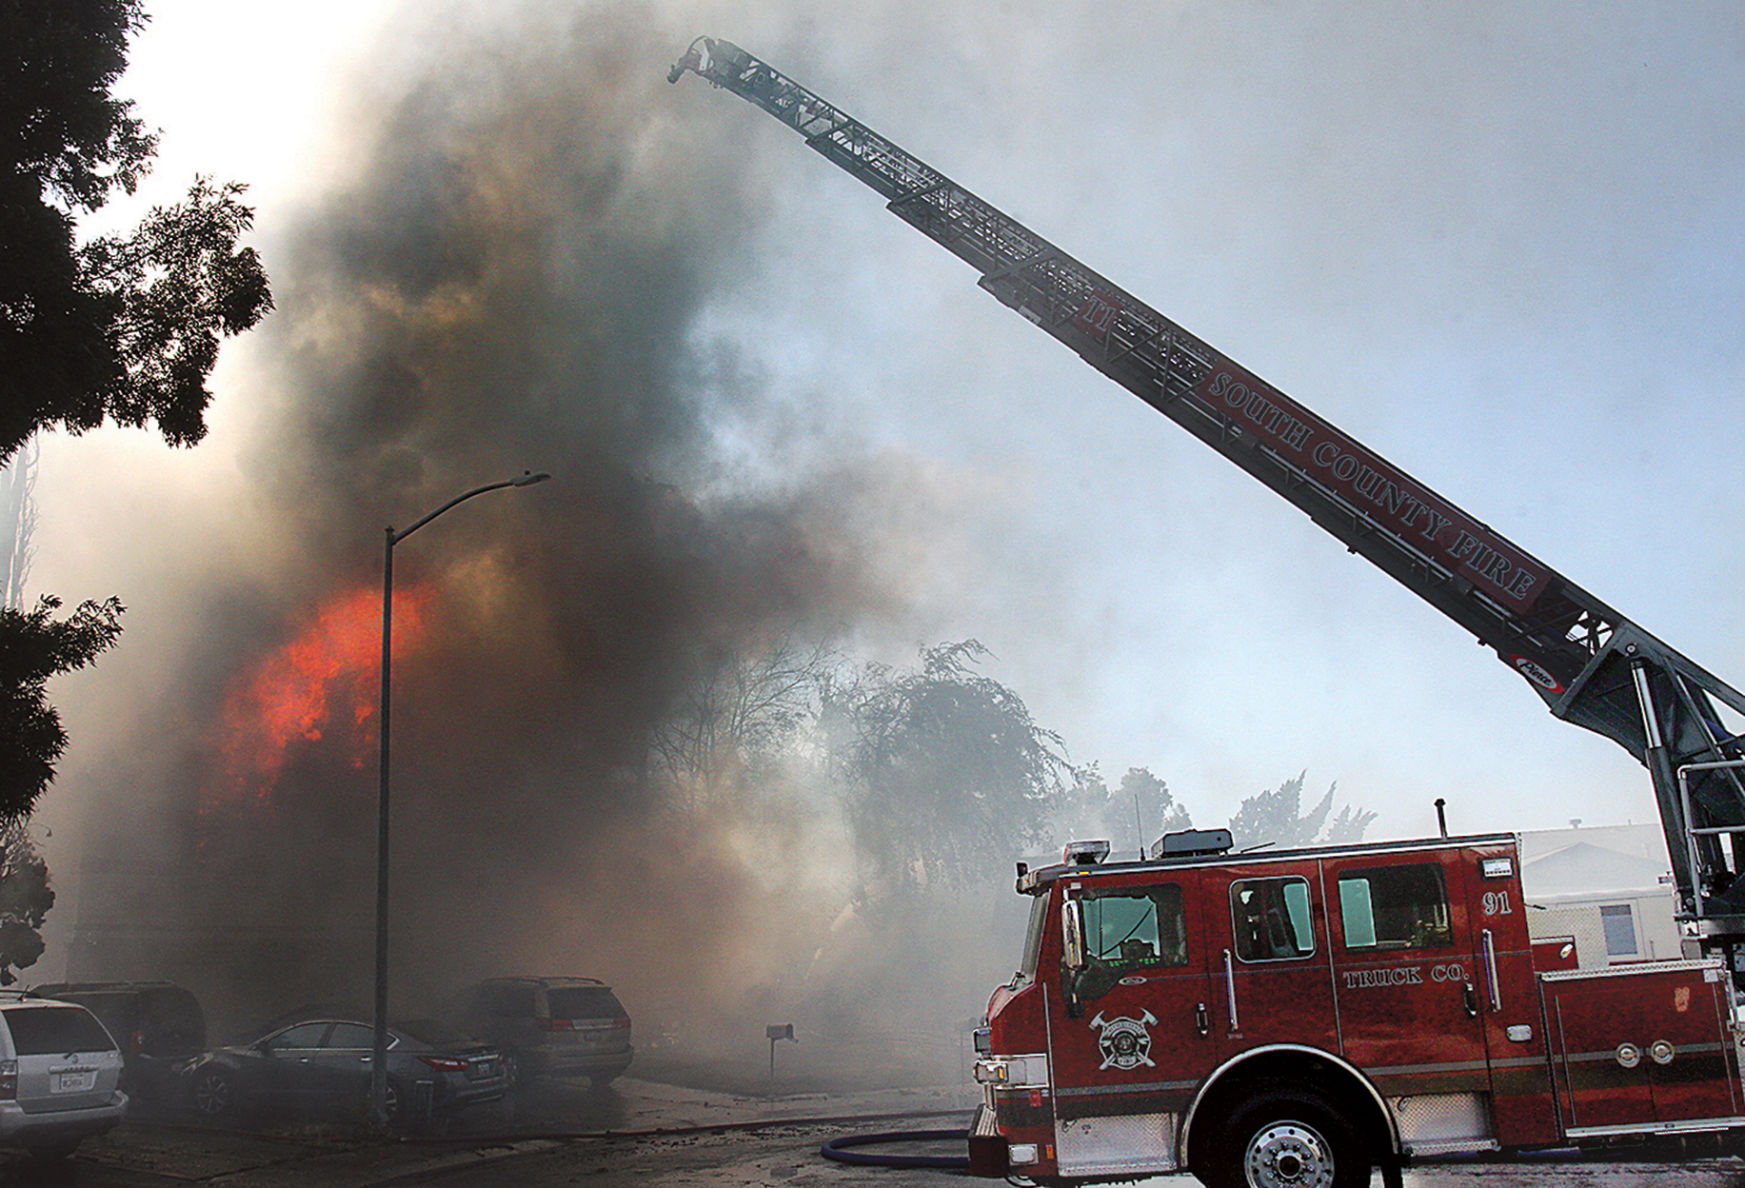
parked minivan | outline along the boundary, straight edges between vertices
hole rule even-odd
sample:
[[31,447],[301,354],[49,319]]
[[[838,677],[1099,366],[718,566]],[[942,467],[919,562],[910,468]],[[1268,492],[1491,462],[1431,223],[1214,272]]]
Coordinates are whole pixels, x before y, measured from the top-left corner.
[[79,1004],[40,998],[26,992],[0,991],[0,1144],[24,1148],[40,1158],[66,1158],[83,1139],[108,1132],[124,1118],[129,1098],[119,1087],[124,1062],[117,1044],[96,1016]]
[[124,1064],[122,1087],[134,1100],[167,1103],[177,1086],[173,1070],[206,1049],[206,1025],[203,1010],[193,993],[179,985],[165,981],[54,983],[36,987],[33,994],[86,1006],[101,1021],[121,1048]]
[[457,1022],[460,1029],[499,1048],[515,1067],[516,1076],[523,1081],[535,1076],[586,1076],[592,1089],[603,1089],[629,1066],[633,1055],[630,1017],[610,986],[596,979],[579,977],[504,977],[489,979],[470,988],[462,997]]

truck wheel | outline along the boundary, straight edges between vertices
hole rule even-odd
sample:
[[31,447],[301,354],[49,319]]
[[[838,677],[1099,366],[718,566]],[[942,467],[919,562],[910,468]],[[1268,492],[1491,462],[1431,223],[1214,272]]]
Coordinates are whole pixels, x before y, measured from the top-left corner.
[[1264,1092],[1241,1104],[1218,1134],[1205,1169],[1214,1188],[1362,1188],[1370,1182],[1371,1158],[1354,1129],[1319,1096],[1293,1089]]

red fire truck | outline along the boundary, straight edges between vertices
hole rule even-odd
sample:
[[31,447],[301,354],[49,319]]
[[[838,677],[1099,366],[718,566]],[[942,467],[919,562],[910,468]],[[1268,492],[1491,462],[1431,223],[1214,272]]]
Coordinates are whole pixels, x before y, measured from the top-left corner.
[[668,77],[690,72],[753,103],[805,137],[806,144],[886,198],[893,213],[978,270],[981,287],[1273,490],[1494,651],[1559,716],[1619,743],[1650,771],[1691,958],[1590,970],[1535,967],[1512,834],[1231,855],[1226,830],[1172,834],[1132,861],[1111,861],[1106,841],[1069,846],[1060,864],[1020,872],[1017,890],[1034,898],[1021,970],[991,998],[977,1071],[985,1096],[971,1140],[972,1170],[1054,1183],[1130,1179],[1184,1167],[1212,1185],[1329,1188],[1366,1183],[1375,1165],[1396,1185],[1402,1161],[1434,1153],[1501,1151],[1669,1134],[1726,1148],[1745,1134],[1745,1109],[1732,1027],[1734,957],[1745,938],[1745,741],[1726,729],[1716,704],[1745,715],[1745,696],[1366,447],[989,203],[731,42],[699,37]]
[[1533,968],[1516,837],[1507,834],[1230,855],[1226,830],[1167,835],[1147,854],[1112,862],[1107,842],[1074,843],[1058,865],[1021,872],[1017,888],[1034,899],[1020,971],[991,997],[976,1073],[986,1096],[970,1146],[978,1172],[1050,1180],[1122,1179],[1186,1168],[1210,1185],[1367,1185],[1372,1166],[1423,1156],[1608,1142],[1645,1135],[1730,1136],[1745,1120],[1731,1026],[1732,986],[1717,958],[1546,972]]

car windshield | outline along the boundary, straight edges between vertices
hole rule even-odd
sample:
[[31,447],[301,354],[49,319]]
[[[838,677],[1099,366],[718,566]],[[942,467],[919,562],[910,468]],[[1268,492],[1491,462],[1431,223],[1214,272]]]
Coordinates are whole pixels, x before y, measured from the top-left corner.
[[17,1055],[24,1056],[115,1050],[114,1043],[97,1019],[83,1008],[42,1006],[6,1010],[5,1015]]
[[554,987],[547,990],[550,1017],[558,1019],[597,1018],[611,1018],[623,1015],[624,1010],[609,988],[601,986],[584,987]]

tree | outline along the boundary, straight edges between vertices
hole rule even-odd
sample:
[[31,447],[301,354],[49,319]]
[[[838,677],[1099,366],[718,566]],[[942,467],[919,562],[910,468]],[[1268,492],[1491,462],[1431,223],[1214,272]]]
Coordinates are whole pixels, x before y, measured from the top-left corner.
[[[202,439],[219,339],[253,327],[273,305],[265,272],[254,250],[236,245],[253,220],[239,184],[196,179],[184,203],[152,209],[131,233],[77,240],[77,219],[101,209],[116,192],[132,194],[151,165],[157,138],[111,90],[126,68],[128,41],[146,21],[139,0],[0,0],[0,466],[13,458],[38,430],[59,426],[76,433],[104,424],[155,425],[171,445],[190,445]],[[116,641],[122,607],[118,599],[83,602],[64,620],[53,616],[61,601],[45,595],[27,612],[18,597],[30,544],[23,505],[15,509],[5,605],[0,607],[0,967],[1,984],[43,951],[38,930],[53,901],[46,868],[22,829],[68,743],[60,718],[45,696],[48,678],[86,666]]]
[[835,732],[837,764],[844,781],[847,818],[870,883],[884,891],[913,892],[933,887],[970,886],[1044,838],[1058,801],[1079,777],[1057,734],[1038,726],[1015,691],[973,669],[988,651],[974,639],[922,650],[919,670],[895,670],[875,663],[825,693],[825,726]]
[[816,716],[819,696],[839,662],[833,647],[824,643],[806,645],[786,637],[752,653],[717,647],[692,657],[688,677],[679,696],[651,735],[651,767],[695,800],[704,799],[739,775],[764,772]]
[[[153,422],[171,445],[192,445],[205,434],[206,382],[217,356],[219,339],[254,326],[273,305],[265,273],[254,250],[236,245],[253,220],[239,184],[196,179],[184,203],[152,209],[131,233],[77,241],[77,219],[102,208],[116,192],[132,194],[155,154],[156,137],[111,90],[126,68],[128,43],[146,21],[139,0],[0,0],[0,464],[13,457],[37,430],[58,425],[76,433],[110,422],[137,427]],[[64,621],[51,617],[60,601],[46,596],[33,611],[0,607],[0,817],[28,811],[49,781],[66,741],[58,716],[43,697],[47,677],[84,666],[115,641],[122,607],[116,599],[83,603]]]
[[25,587],[35,552],[34,539],[37,515],[33,492],[38,452],[37,443],[33,443],[14,456],[10,463],[0,468],[0,606],[16,610],[23,608]]
[[54,767],[68,743],[58,712],[46,700],[46,683],[50,677],[85,667],[114,643],[121,630],[119,620],[123,608],[117,599],[82,603],[68,618],[58,620],[53,617],[61,602],[52,596],[43,596],[32,611],[0,610],[0,821],[8,822],[27,815],[54,777]]
[[1117,790],[1110,791],[1094,764],[1080,770],[1078,782],[1068,792],[1056,824],[1067,836],[1060,840],[1089,839],[1108,839],[1116,850],[1123,849],[1128,838],[1139,847],[1145,847],[1165,833],[1192,828],[1187,807],[1175,802],[1166,782],[1144,767],[1130,767],[1123,776]]
[[37,850],[22,819],[15,820],[0,832],[0,985],[12,985],[16,980],[16,970],[32,965],[45,949],[40,930],[55,899],[55,892],[50,888],[47,867]]
[[1305,772],[1281,782],[1277,789],[1263,791],[1245,799],[1229,823],[1234,848],[1240,850],[1265,845],[1288,847],[1316,844],[1338,844],[1359,841],[1378,814],[1346,805],[1329,825],[1327,821],[1333,806],[1336,784],[1331,785],[1323,798],[1305,815],[1300,812]]
[[145,24],[139,0],[14,0],[0,4],[0,269],[0,463],[11,457],[37,429],[59,425],[78,433],[108,421],[137,428],[153,421],[172,445],[192,445],[205,434],[206,380],[216,360],[219,338],[252,327],[273,305],[266,276],[255,250],[236,246],[253,219],[239,184],[196,179],[184,203],[152,210],[131,234],[76,243],[76,218],[101,208],[117,190],[131,194],[150,166],[157,139],[110,90],[125,69],[128,39]]

